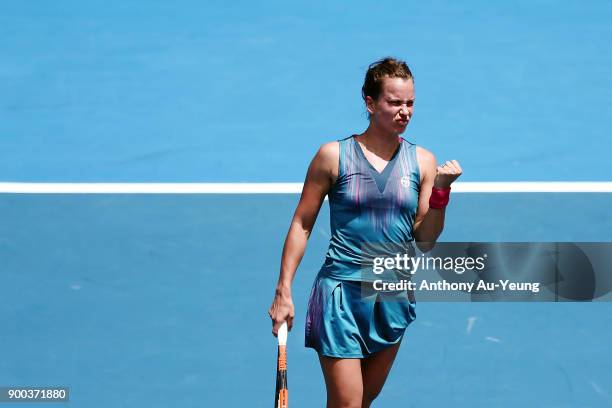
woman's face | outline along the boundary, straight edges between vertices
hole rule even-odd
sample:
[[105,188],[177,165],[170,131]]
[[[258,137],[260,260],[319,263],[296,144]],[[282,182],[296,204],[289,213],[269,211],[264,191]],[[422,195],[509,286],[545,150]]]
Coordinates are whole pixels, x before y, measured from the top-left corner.
[[400,134],[404,132],[413,114],[414,96],[414,85],[412,79],[394,78],[385,78],[383,80],[381,92],[376,101],[370,97],[366,97],[367,108],[370,114],[370,119],[377,128],[389,133]]

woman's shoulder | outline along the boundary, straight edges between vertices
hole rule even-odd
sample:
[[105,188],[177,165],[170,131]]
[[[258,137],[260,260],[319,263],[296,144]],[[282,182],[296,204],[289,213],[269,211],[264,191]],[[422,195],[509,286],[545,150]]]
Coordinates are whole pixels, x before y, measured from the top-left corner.
[[431,174],[435,175],[436,169],[436,159],[434,154],[425,148],[420,146],[416,146],[416,157],[421,177],[421,181],[422,183],[425,177]]
[[318,150],[317,155],[325,159],[329,159],[338,158],[340,150],[340,141],[336,140],[337,141],[333,141],[327,142],[321,145]]
[[415,145],[416,154],[418,159],[424,163],[431,163],[435,164],[436,163],[436,159],[434,154],[430,151],[423,147],[418,145]]
[[321,145],[320,146],[315,155],[313,161],[316,165],[329,170],[333,172],[338,165],[339,158],[340,152],[339,141],[330,141],[332,142],[327,142]]
[[310,166],[311,168],[323,173],[331,179],[334,184],[338,175],[338,171],[340,151],[339,142],[337,141],[333,141],[322,144],[315,155]]

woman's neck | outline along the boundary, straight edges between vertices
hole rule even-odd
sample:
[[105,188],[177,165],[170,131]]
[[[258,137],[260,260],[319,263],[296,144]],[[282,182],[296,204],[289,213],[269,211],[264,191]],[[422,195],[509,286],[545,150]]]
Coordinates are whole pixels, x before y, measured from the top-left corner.
[[366,130],[361,134],[357,136],[357,140],[370,152],[371,152],[377,156],[386,159],[391,157],[396,150],[400,142],[400,137],[396,134],[389,134],[381,131],[370,124]]

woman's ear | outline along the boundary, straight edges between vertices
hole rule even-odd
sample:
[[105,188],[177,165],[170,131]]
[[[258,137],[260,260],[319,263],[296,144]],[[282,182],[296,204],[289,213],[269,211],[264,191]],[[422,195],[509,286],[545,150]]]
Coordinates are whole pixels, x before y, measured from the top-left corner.
[[374,113],[374,100],[372,97],[368,96],[366,96],[365,101],[367,110],[370,115]]

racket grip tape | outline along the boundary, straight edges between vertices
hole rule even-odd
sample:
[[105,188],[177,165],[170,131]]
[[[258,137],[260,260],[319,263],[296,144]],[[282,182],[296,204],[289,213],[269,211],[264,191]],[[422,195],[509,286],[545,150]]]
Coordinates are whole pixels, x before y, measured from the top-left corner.
[[279,345],[278,348],[277,373],[276,383],[275,402],[274,408],[288,408],[288,398],[287,375],[287,364],[286,345]]

